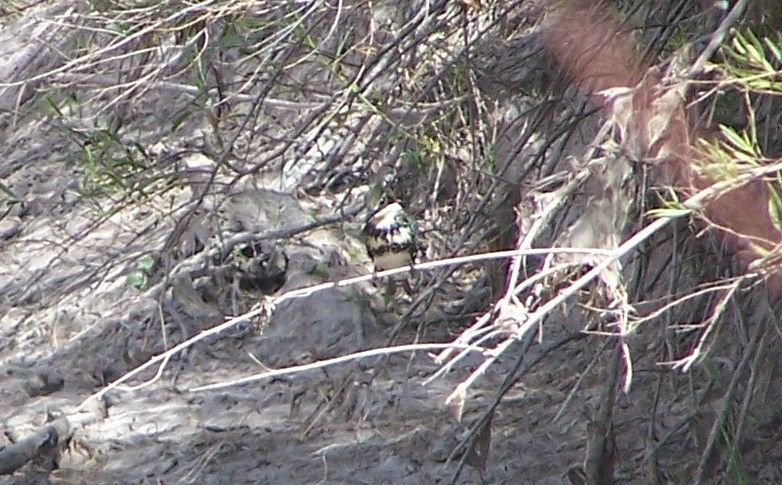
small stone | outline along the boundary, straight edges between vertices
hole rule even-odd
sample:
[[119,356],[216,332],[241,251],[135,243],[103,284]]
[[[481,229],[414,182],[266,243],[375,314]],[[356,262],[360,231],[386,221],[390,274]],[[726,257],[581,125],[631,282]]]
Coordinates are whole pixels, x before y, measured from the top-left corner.
[[5,240],[9,239],[13,237],[19,233],[21,229],[21,218],[15,216],[11,216],[0,220],[0,240]]

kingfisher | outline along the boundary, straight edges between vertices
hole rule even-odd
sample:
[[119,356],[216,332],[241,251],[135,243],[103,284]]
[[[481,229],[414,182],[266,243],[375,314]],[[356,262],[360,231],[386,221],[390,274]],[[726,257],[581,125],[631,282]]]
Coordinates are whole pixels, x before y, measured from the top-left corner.
[[376,272],[399,268],[405,266],[410,266],[414,263],[418,250],[415,220],[409,216],[399,202],[392,202],[379,210],[369,218],[362,232],[363,238],[369,255],[373,261]]

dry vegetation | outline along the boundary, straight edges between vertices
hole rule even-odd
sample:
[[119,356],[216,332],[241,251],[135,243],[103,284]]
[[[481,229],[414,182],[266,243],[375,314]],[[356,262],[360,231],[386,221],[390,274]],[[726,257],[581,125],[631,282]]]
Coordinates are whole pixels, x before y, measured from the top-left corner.
[[[729,12],[697,0],[606,2],[607,23],[621,21],[622,41],[599,45],[597,67],[643,87],[652,78],[663,94],[641,140],[635,99],[606,78],[578,79],[588,69],[557,48],[555,1],[279,1],[16,0],[0,5],[0,283],[0,470],[8,483],[448,483],[750,483],[782,481],[778,402],[782,393],[774,365],[780,344],[778,293],[764,281],[778,266],[777,246],[734,231],[711,203],[741,185],[757,184],[769,232],[782,231],[779,12],[764,2],[737,2]],[[362,223],[381,193],[403,203],[416,218],[424,248],[413,275],[415,293],[384,303],[359,237]],[[694,136],[686,145],[699,148],[698,185],[670,187],[681,179],[660,169],[670,125]]]

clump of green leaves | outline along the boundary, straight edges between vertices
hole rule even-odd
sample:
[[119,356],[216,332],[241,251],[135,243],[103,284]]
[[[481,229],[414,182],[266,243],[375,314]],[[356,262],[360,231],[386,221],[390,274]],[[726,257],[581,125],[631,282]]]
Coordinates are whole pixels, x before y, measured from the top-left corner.
[[85,169],[85,192],[95,194],[102,193],[127,192],[136,186],[135,181],[138,176],[148,168],[143,158],[143,152],[136,147],[127,147],[117,138],[116,134],[104,129],[97,129],[87,135],[87,139],[78,158],[81,166]]
[[[662,207],[649,210],[647,213],[650,217],[657,218],[676,218],[686,216],[692,213],[692,209],[687,208],[679,199],[678,195],[672,187],[668,187],[668,199],[664,198],[661,202]],[[661,193],[660,196],[662,198]]]
[[[712,67],[721,73],[720,84],[730,88],[717,99],[717,103],[722,99],[743,100],[747,116],[746,129],[740,130],[724,124],[719,125],[720,136],[715,140],[700,140],[700,148],[705,154],[706,162],[697,167],[705,177],[714,180],[730,180],[750,170],[765,166],[768,162],[758,138],[754,104],[758,102],[759,96],[782,96],[782,34],[777,33],[775,39],[757,36],[750,30],[743,31],[734,30],[731,42],[722,46],[722,61]],[[769,196],[768,209],[770,217],[776,228],[782,230],[782,174],[776,173],[763,179]]]
[[731,43],[722,47],[724,61],[718,66],[731,82],[737,83],[754,92],[768,92],[782,95],[782,72],[779,67],[782,62],[782,34],[777,33],[775,40],[767,37],[760,39],[750,30],[745,32],[733,31],[734,36]]
[[63,96],[59,93],[50,92],[43,99],[45,105],[58,119],[66,136],[70,139],[75,149],[69,152],[65,161],[74,164],[82,169],[84,175],[80,190],[85,195],[109,195],[117,193],[128,194],[140,188],[139,179],[149,168],[144,150],[139,144],[126,144],[119,136],[121,121],[115,116],[94,119],[91,128],[75,127],[71,121],[73,117],[70,113],[79,113],[84,101],[79,98],[77,94]]
[[154,259],[150,256],[146,256],[137,261],[134,270],[129,273],[126,278],[126,284],[141,290],[147,289],[149,278],[152,273],[155,263]]

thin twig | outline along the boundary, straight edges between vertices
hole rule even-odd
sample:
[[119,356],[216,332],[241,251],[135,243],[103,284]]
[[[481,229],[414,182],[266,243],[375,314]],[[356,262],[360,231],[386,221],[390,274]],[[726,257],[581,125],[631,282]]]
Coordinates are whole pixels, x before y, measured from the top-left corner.
[[[483,362],[466,380],[459,384],[445,402],[453,402],[464,397],[468,388],[481,375],[509,348],[513,340],[522,338],[532,328],[538,324],[553,310],[564,303],[622,257],[634,249],[644,241],[663,228],[673,220],[685,214],[679,213],[675,216],[666,216],[656,220],[638,232],[617,248],[585,274],[573,282],[556,297],[551,299],[530,315],[527,320],[521,323],[513,339],[509,339],[497,346],[490,358]],[[694,211],[702,208],[704,203],[726,191],[743,185],[753,180],[778,171],[782,170],[782,162],[771,166],[754,169],[733,179],[716,183],[694,195],[681,204],[684,208]]]
[[733,25],[738,21],[746,7],[748,0],[738,0],[728,15],[723,21],[715,32],[711,36],[709,43],[697,59],[688,70],[684,77],[691,78],[701,73],[706,63],[723,43],[729,29]]
[[[221,382],[187,389],[191,392],[199,392],[226,388],[259,381],[279,376],[296,374],[366,358],[399,353],[424,351],[458,347],[454,344],[425,344],[418,344],[402,345],[368,350],[306,364],[268,371],[225,382]],[[476,353],[481,349],[475,348]]]
[[714,451],[729,411],[733,408],[733,400],[739,384],[744,378],[744,372],[755,353],[757,347],[762,338],[765,334],[767,328],[765,320],[761,319],[755,325],[754,331],[749,343],[744,349],[744,353],[741,360],[732,373],[731,381],[723,396],[721,408],[713,424],[706,444],[699,463],[694,483],[698,484],[703,483],[704,477],[706,473],[709,461]]
[[[150,367],[169,358],[177,353],[210,336],[218,334],[235,326],[259,316],[268,311],[264,306],[260,307],[202,332],[156,356],[127,373],[109,385],[85,399],[76,409],[80,409],[91,400],[98,399],[111,390],[115,389],[123,383]],[[287,300],[306,297],[316,292],[323,291],[328,289],[345,287],[377,278],[387,277],[410,271],[410,267],[404,267],[347,279],[334,282],[325,283],[291,291],[270,300],[270,305],[276,305]],[[498,252],[481,255],[475,255],[430,262],[416,265],[416,269],[430,269],[443,266],[511,257],[518,254],[544,254],[553,249],[534,249],[536,250]],[[442,349],[453,347],[463,348],[467,346],[452,344],[438,344],[439,346],[431,348]],[[570,249],[556,248],[552,251],[574,252]],[[586,251],[580,248],[577,252]]]

